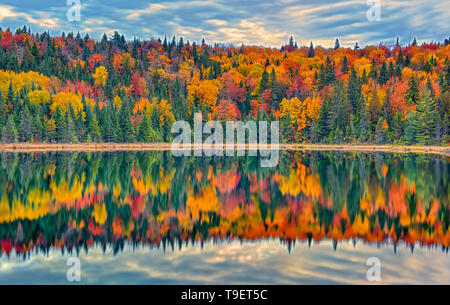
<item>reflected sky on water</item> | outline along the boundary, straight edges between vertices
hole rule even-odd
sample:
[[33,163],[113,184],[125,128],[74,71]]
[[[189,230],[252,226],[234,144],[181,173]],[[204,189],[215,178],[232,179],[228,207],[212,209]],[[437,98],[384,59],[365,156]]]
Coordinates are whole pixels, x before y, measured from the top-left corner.
[[[136,249],[126,246],[124,251],[116,255],[109,251],[105,253],[99,248],[91,249],[87,255],[83,252],[79,255],[81,263],[81,282],[76,284],[245,284],[374,284],[366,280],[366,273],[369,268],[366,264],[368,257],[378,257],[381,261],[381,284],[449,284],[450,260],[445,252],[426,249],[415,249],[413,254],[406,246],[400,246],[395,255],[390,247],[379,247],[349,242],[345,242],[339,245],[337,251],[333,251],[333,245],[329,240],[309,247],[305,244],[297,244],[290,251],[278,241],[261,241],[249,243],[236,242],[215,244],[211,243],[204,244],[203,250],[200,246],[189,246],[180,250],[169,250],[142,248]],[[74,284],[67,281],[66,276],[68,268],[66,262],[70,255],[63,255],[59,252],[53,251],[48,255],[32,255],[30,259],[25,260],[15,257],[0,259],[0,283],[10,283],[32,284],[37,282],[45,284]]]

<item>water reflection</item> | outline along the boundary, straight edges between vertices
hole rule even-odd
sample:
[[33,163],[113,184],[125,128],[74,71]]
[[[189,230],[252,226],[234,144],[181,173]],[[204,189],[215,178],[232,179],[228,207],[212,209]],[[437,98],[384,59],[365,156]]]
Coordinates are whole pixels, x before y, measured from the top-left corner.
[[2,154],[0,172],[0,254],[4,259],[13,253],[26,261],[35,259],[38,253],[45,254],[54,253],[101,251],[124,257],[122,251],[126,246],[128,256],[136,255],[134,248],[150,247],[154,250],[146,252],[180,249],[191,243],[200,251],[203,244],[220,248],[238,242],[277,240],[280,247],[290,251],[296,243],[312,244],[331,243],[337,252],[327,250],[334,258],[350,240],[381,246],[393,255],[400,243],[413,251],[417,245],[439,251],[448,262],[450,204],[448,184],[449,161],[444,157],[432,156],[325,152],[285,152],[276,168],[261,168],[259,160],[251,157],[221,158],[174,158],[170,153],[152,152],[96,153]]
[[[374,256],[379,257],[382,263],[381,284],[449,284],[450,261],[447,253],[440,251],[431,251],[417,247],[413,254],[404,245],[400,245],[395,256],[387,246],[378,248],[360,243],[354,247],[352,242],[341,242],[337,252],[332,251],[332,242],[327,240],[317,244],[313,242],[311,247],[298,243],[289,251],[277,241],[263,240],[264,241],[242,243],[235,241],[220,243],[205,242],[203,248],[197,245],[191,245],[172,251],[164,251],[160,248],[150,250],[145,247],[133,248],[126,244],[122,252],[115,254],[110,248],[105,252],[94,245],[87,254],[83,250],[79,255],[81,262],[81,284],[212,284],[366,284],[367,259]],[[27,260],[14,256],[0,260],[0,283],[10,283],[74,284],[66,280],[68,254],[62,256],[59,250],[51,250],[48,255],[40,254],[33,255]]]

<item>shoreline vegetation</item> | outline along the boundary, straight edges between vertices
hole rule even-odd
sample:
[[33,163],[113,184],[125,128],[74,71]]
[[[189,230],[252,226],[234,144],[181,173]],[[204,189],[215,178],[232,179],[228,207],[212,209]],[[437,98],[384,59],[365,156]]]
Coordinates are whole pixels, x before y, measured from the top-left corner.
[[[290,143],[288,144],[266,144],[268,145],[247,144],[241,145],[233,144],[233,148],[242,150],[261,149],[275,149],[295,151],[341,151],[364,152],[406,153],[432,154],[450,157],[450,146],[418,146],[396,145],[355,144],[302,144],[300,143],[296,144]],[[72,152],[97,152],[120,151],[167,151],[172,150],[172,143],[92,143],[70,144],[44,143],[13,143],[11,144],[0,144],[0,153],[11,152],[22,153],[67,151]],[[201,149],[226,149],[226,144],[220,145],[192,144],[181,145],[175,145],[177,150],[186,149],[190,150]]]
[[[227,122],[264,122],[279,121],[279,140],[284,143],[319,143],[338,144],[324,148],[348,150],[339,143],[352,143],[386,145],[406,145],[403,151],[440,151],[427,146],[450,145],[450,40],[418,44],[417,40],[401,45],[399,39],[395,46],[374,45],[361,48],[356,43],[354,48],[341,47],[337,38],[334,48],[325,48],[312,42],[308,45],[299,46],[293,37],[279,48],[228,45],[188,42],[181,37],[144,40],[128,40],[118,32],[110,36],[105,34],[99,41],[73,32],[52,36],[48,32],[32,33],[28,26],[14,30],[0,28],[0,143],[125,143],[165,143],[173,143],[171,129],[175,122],[186,122],[195,128],[195,122],[216,121],[223,125]],[[315,148],[324,149],[320,146],[294,145],[296,149]],[[373,151],[370,145],[359,149]],[[208,126],[204,133],[215,128]],[[428,147],[419,150],[415,145]]]

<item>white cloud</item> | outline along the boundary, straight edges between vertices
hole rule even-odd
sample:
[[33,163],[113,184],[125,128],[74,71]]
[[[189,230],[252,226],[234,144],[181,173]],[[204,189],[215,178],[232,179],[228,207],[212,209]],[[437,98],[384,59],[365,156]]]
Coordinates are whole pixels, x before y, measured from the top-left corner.
[[13,19],[15,20],[19,18],[24,18],[27,22],[31,24],[38,25],[43,28],[57,28],[59,25],[59,20],[56,18],[51,18],[48,13],[42,12],[38,12],[37,14],[41,18],[33,18],[30,14],[24,13],[20,13],[13,10],[13,7],[9,6],[0,6],[0,22],[3,22],[4,19]]
[[217,26],[224,26],[228,24],[229,23],[224,20],[213,19],[207,20],[206,21],[206,22]]
[[128,10],[127,20],[128,19],[136,19],[142,16],[143,15],[155,13],[164,9],[166,9],[170,6],[162,4],[161,4],[150,4],[147,8],[143,9]]
[[233,27],[227,27],[219,28],[217,31],[223,36],[224,42],[230,42],[239,44],[242,43],[246,44],[265,45],[273,46],[274,45],[281,45],[288,33],[283,31],[271,30],[267,29],[262,21],[258,21],[243,19],[238,24]]

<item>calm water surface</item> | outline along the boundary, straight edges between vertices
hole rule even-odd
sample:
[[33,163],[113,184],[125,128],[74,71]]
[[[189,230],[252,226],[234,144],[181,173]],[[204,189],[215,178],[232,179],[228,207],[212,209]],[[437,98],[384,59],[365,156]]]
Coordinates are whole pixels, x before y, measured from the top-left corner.
[[450,284],[450,258],[448,251],[450,237],[449,158],[436,156],[323,152],[284,152],[276,168],[260,168],[260,159],[253,157],[217,158],[174,158],[170,152],[118,152],[114,153],[70,153],[0,154],[0,283],[46,283],[71,284],[66,278],[68,257],[78,256],[81,263],[81,283],[169,284],[299,284],[366,283],[367,258],[378,257],[382,264],[381,283],[437,283]]

